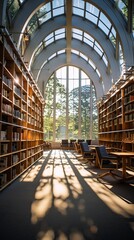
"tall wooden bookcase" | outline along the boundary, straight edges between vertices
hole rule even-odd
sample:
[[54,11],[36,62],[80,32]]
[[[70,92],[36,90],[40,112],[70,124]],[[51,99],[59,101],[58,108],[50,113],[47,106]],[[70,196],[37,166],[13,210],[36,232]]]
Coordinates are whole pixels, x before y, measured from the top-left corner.
[[112,87],[105,97],[99,101],[98,105],[99,119],[99,143],[112,148],[115,149],[123,151],[134,151],[134,67],[132,67],[128,69],[128,70],[124,75],[123,77],[118,80],[116,84]]
[[44,100],[39,90],[37,85],[33,79],[26,66],[23,60],[17,50],[13,42],[6,29],[0,29],[0,96],[0,190],[2,190],[14,180],[21,174],[31,165],[42,156],[43,152],[43,112]]

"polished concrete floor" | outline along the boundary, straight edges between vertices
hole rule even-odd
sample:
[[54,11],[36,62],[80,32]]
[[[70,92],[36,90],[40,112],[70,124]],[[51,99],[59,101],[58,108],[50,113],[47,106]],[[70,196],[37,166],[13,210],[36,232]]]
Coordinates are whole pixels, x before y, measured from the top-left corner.
[[87,240],[115,240],[119,239],[124,240],[130,240],[134,239],[134,181],[123,183],[109,176],[100,181],[97,180],[97,174],[101,171],[94,166],[95,165],[85,164],[79,159],[73,151],[53,150],[45,151],[43,157],[20,177],[0,193],[0,236],[2,240]]

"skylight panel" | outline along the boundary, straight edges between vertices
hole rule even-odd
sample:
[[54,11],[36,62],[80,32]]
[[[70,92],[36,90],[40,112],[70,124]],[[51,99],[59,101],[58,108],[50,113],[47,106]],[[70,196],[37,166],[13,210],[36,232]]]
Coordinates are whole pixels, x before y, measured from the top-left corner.
[[111,32],[113,35],[115,39],[116,37],[116,31],[114,27],[113,26]]
[[44,16],[43,16],[39,18],[39,20],[40,26],[42,24],[51,18],[51,12],[46,13]]
[[54,35],[53,31],[52,33],[48,35],[45,39],[45,41],[46,41],[53,37]]
[[54,38],[50,38],[52,39],[47,40],[45,44],[47,45],[45,46],[47,46],[53,42],[54,42]]
[[101,57],[102,55],[102,50],[101,52],[100,48],[98,48],[95,44],[94,49]]
[[56,35],[55,36],[55,40],[57,40],[65,38],[65,33],[60,34]]
[[72,31],[77,34],[82,35],[82,31],[78,29],[74,28],[73,27]]
[[53,15],[54,17],[60,15],[64,13],[64,7],[60,7],[60,8],[53,9]]
[[114,35],[110,33],[109,38],[115,48],[116,45],[116,40],[114,36],[112,36]]
[[100,10],[98,8],[91,4],[87,2],[86,3],[86,11],[91,13],[93,15],[97,17],[98,19],[99,13]]
[[92,37],[88,34],[84,32],[84,37],[93,42],[94,42],[94,38]]
[[107,15],[105,15],[101,12],[100,16],[100,20],[104,23],[105,23],[105,24],[109,30],[111,27],[111,23],[106,16]]
[[83,41],[90,46],[93,47],[93,42],[92,42],[88,39],[84,37]]
[[96,72],[100,79],[101,75],[98,69],[96,69]]
[[84,1],[82,0],[73,0],[73,6],[75,6],[79,8],[84,8]]
[[73,49],[72,51],[71,49],[71,52],[77,55],[79,55],[79,51]]
[[79,16],[84,17],[84,10],[83,9],[75,8],[74,6],[73,11],[73,13]]
[[62,28],[55,31],[56,36],[57,35],[63,33],[65,33],[65,28]]
[[81,41],[82,41],[82,35],[80,35],[73,33],[73,38],[75,38]]
[[105,54],[104,54],[102,58],[106,66],[108,66],[108,61]]
[[94,48],[97,53],[101,56],[102,56],[103,50],[99,44],[95,41],[95,45]]
[[51,11],[51,7],[50,3],[45,4],[44,6],[46,10],[46,12],[47,12]]
[[63,50],[61,50],[57,52],[57,56],[58,55],[65,53],[65,49]]
[[98,18],[90,13],[86,11],[85,18],[94,23],[95,24],[97,24],[97,20]]
[[96,66],[95,68],[95,65],[91,60],[90,58],[89,63],[94,70],[95,70]]
[[81,56],[84,60],[88,61],[88,57],[82,53],[80,53],[80,58]]
[[52,1],[53,7],[54,8],[56,8],[64,5],[64,0],[54,0],[56,1]]
[[103,50],[99,43],[96,41],[95,42],[95,46],[99,49],[100,49],[101,52],[103,52]]
[[49,57],[48,60],[50,60],[55,57],[56,57],[56,53],[55,53]]
[[109,31],[109,30],[104,23],[99,20],[99,21],[98,25],[105,34],[108,35]]

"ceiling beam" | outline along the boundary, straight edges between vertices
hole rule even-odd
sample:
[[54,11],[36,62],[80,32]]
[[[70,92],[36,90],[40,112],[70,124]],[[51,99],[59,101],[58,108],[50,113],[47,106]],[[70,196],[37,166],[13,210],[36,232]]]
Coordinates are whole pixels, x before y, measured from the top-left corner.
[[66,35],[67,43],[66,52],[67,56],[66,58],[67,64],[71,63],[71,48],[72,32],[72,0],[68,0],[67,2],[66,0]]

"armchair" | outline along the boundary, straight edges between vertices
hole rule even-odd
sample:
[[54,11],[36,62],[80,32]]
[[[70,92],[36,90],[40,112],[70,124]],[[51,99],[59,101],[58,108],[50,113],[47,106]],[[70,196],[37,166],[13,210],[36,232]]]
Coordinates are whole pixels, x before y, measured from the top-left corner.
[[69,146],[68,139],[62,139],[61,146],[62,149],[68,149]]
[[87,142],[80,142],[80,146],[83,159],[86,159],[88,163],[89,161],[92,162],[95,160],[94,157],[93,150],[90,149]]
[[120,158],[109,154],[108,153],[106,150],[105,146],[97,146],[95,147],[96,151],[96,158],[97,156],[98,166],[101,168],[99,169],[109,170],[104,173],[103,173],[98,176],[99,178],[103,177],[107,175],[111,175],[114,176],[114,175],[119,177],[114,171],[114,170],[118,170],[121,166],[120,162]]
[[74,143],[77,141],[75,139],[71,139],[70,142],[70,149],[74,149]]

